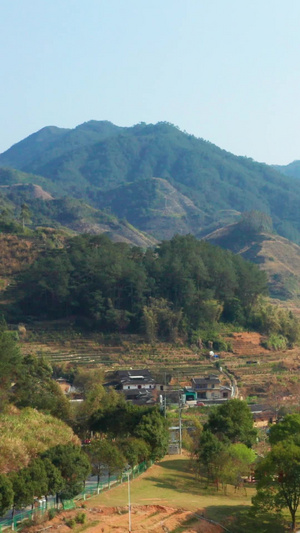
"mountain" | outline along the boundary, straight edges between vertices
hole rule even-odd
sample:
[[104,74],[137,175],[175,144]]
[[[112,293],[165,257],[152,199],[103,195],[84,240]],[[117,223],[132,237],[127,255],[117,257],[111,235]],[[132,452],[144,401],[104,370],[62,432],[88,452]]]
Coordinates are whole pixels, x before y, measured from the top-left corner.
[[296,300],[300,298],[300,246],[276,234],[263,232],[250,232],[248,235],[241,227],[241,223],[235,223],[210,233],[205,238],[211,243],[222,247],[242,256],[246,259],[251,261],[259,265],[261,269],[267,273],[270,295],[274,298],[285,300],[289,299]]
[[1,165],[16,168],[27,172],[30,167],[35,174],[35,169],[49,161],[58,157],[65,153],[90,145],[117,134],[122,129],[107,121],[90,121],[71,129],[60,128],[53,126],[45,127],[21,141],[13,146],[0,156],[1,160]]
[[287,176],[288,176],[296,178],[300,178],[300,161],[296,160],[287,165],[273,165],[274,168],[278,171]]
[[235,222],[239,213],[255,209],[271,215],[275,229],[280,235],[300,243],[300,219],[299,215],[300,181],[292,177],[287,177],[270,166],[255,162],[248,158],[235,156],[208,142],[183,132],[169,123],[147,124],[142,123],[128,128],[121,128],[108,122],[91,121],[69,130],[52,127],[44,129],[30,136],[0,155],[0,167],[8,166],[30,174],[39,175],[39,181],[31,180],[56,197],[66,195],[83,200],[97,209],[109,208],[117,217],[123,214],[140,229],[146,229],[157,238],[164,238],[173,234],[191,232],[199,236],[231,222]]

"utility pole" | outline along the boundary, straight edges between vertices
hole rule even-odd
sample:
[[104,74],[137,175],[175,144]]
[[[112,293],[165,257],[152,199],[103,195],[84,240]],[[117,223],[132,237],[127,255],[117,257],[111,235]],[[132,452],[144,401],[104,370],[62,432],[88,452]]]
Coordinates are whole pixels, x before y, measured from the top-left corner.
[[128,506],[129,518],[128,516],[129,522],[128,529],[129,533],[132,531],[131,526],[131,507],[130,490],[130,470],[127,474],[128,478]]
[[166,372],[164,372],[165,382],[164,387],[165,385],[164,398],[164,416],[166,419],[166,405],[167,401],[166,394]]
[[180,454],[182,454],[182,425],[181,408],[181,404],[179,404],[179,446]]

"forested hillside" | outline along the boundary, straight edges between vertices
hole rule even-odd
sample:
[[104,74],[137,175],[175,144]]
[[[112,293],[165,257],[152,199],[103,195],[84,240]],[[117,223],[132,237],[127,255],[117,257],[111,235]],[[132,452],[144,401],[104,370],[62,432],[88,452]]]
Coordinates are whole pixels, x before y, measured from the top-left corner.
[[8,308],[9,312],[23,320],[27,316],[49,319],[66,317],[70,315],[77,316],[80,324],[106,331],[145,331],[150,338],[157,333],[161,338],[172,339],[179,330],[185,334],[206,326],[221,319],[245,323],[250,320],[251,313],[259,295],[266,291],[266,276],[255,265],[231,253],[190,236],[182,237],[178,236],[169,241],[164,241],[155,249],[149,249],[145,252],[138,248],[132,248],[125,244],[115,244],[103,236],[82,236],[70,239],[63,248],[49,250],[43,254],[21,275],[14,291],[16,302]]
[[[83,199],[97,208],[109,208],[117,216],[126,216],[130,223],[153,234],[157,239],[166,237],[166,225],[173,226],[173,233],[193,233],[200,236],[208,231],[235,220],[237,215],[241,212],[257,209],[271,216],[277,233],[300,243],[300,220],[298,214],[300,195],[300,184],[297,179],[285,176],[270,166],[257,163],[250,159],[232,155],[208,142],[183,132],[169,123],[159,123],[155,125],[139,124],[130,128],[119,128],[110,123],[91,121],[71,130],[46,128],[22,141],[0,156],[0,164],[43,177],[30,177],[31,182],[39,184],[56,197],[64,194]],[[2,170],[1,184],[13,183],[14,177],[8,178]],[[163,182],[153,181],[153,177],[163,179],[168,185]],[[124,202],[120,202],[120,196],[124,194]]]

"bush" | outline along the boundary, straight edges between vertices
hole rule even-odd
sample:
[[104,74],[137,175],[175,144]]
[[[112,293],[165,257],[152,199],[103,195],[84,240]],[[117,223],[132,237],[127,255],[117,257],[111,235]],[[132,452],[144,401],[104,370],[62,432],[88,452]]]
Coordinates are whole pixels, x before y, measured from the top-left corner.
[[281,350],[285,350],[287,347],[287,340],[285,337],[281,335],[271,334],[267,340],[262,342],[262,346],[270,350],[276,350],[274,351]]
[[85,512],[81,512],[77,513],[77,514],[75,518],[76,523],[78,523],[82,524],[86,523],[87,519],[86,514]]
[[35,525],[35,521],[32,519],[29,518],[22,521],[22,528],[29,528]]
[[59,511],[58,509],[53,508],[49,509],[48,514],[49,521],[50,520],[52,520],[56,515]]
[[72,519],[69,519],[65,521],[66,525],[72,529],[76,526],[76,520],[74,518],[70,518]]

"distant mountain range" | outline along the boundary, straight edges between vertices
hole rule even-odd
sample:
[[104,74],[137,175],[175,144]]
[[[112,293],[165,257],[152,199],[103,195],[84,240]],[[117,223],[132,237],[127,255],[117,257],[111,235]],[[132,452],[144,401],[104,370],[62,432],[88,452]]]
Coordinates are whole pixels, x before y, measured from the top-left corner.
[[[48,223],[52,219],[58,224],[64,224],[68,220],[68,227],[76,231],[88,231],[108,220],[137,232],[145,232],[143,239],[149,242],[169,238],[176,233],[191,233],[201,237],[223,226],[237,221],[240,213],[254,209],[266,213],[272,217],[274,227],[278,234],[300,244],[300,180],[291,171],[291,165],[276,168],[242,157],[235,156],[208,142],[183,132],[169,123],[148,124],[142,123],[126,129],[105,121],[90,121],[72,129],[46,127],[16,144],[0,156],[0,185],[5,187],[0,187],[0,205],[5,199],[15,206],[26,200],[34,212],[35,223]],[[44,192],[38,199],[19,187],[17,200],[16,189],[8,188],[17,184],[32,184],[40,186]],[[74,220],[70,225],[70,209]]]

